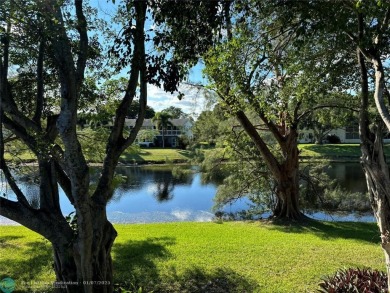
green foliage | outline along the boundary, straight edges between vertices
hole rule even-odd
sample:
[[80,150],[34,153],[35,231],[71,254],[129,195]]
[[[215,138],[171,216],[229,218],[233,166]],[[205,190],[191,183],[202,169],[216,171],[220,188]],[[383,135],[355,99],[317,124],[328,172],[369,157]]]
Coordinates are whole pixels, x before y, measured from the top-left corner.
[[159,131],[158,130],[146,129],[142,129],[138,132],[137,137],[138,141],[142,142],[143,141],[153,142],[154,138],[159,134]]
[[[128,110],[127,118],[134,119],[135,119],[138,117],[139,109],[139,102],[138,100],[134,100],[131,104]],[[155,116],[155,112],[153,108],[148,105],[146,106],[145,115],[145,119],[151,119]]]
[[327,293],[327,292],[342,293],[368,292],[375,293],[382,293],[387,292],[387,274],[383,272],[377,270],[373,270],[365,268],[362,269],[358,268],[347,268],[349,269],[340,270],[335,273],[335,275],[324,278],[322,282],[319,285],[321,289],[317,290],[320,292]]
[[79,132],[79,138],[84,154],[89,161],[93,162],[101,162],[105,155],[105,146],[107,139],[109,135],[109,130],[103,127],[99,127],[94,129],[90,128],[87,128]]
[[75,212],[71,212],[70,214],[65,217],[65,219],[69,224],[69,225],[73,231],[75,235],[75,237],[77,236],[78,232],[77,215]]
[[214,107],[212,111],[208,110],[201,112],[199,116],[195,122],[192,129],[196,142],[206,142],[210,144],[215,146],[215,144],[222,141],[227,132],[231,131],[231,119],[229,122],[227,117],[224,114],[221,106],[217,104]]
[[189,137],[187,135],[183,134],[179,136],[178,139],[179,148],[183,150],[187,149],[191,143],[191,141]]
[[336,180],[331,180],[326,171],[330,168],[328,161],[324,160],[324,161],[313,163],[307,163],[301,164],[300,176],[301,180],[300,185],[300,205],[308,213],[320,210],[323,211],[339,213],[349,213],[353,212],[362,213],[366,213],[371,211],[371,207],[368,196],[359,192],[351,192],[340,187]]
[[[219,182],[217,193],[214,199],[215,204],[214,209],[217,210],[230,203],[240,198],[247,197],[253,204],[250,208],[250,213],[258,214],[268,210],[272,210],[274,204],[274,182],[271,175],[267,170],[265,163],[261,160],[261,156],[251,140],[241,128],[235,129],[231,132],[224,135],[223,138],[224,147],[208,151],[204,155],[204,159],[201,165],[202,173],[202,178],[206,181]],[[276,156],[278,151],[277,148],[273,148]]]
[[172,115],[170,113],[164,112],[157,112],[152,119],[153,122],[156,123],[156,128],[165,130],[171,123],[169,120],[172,119]]
[[166,108],[161,111],[162,112],[169,114],[172,118],[173,119],[189,118],[189,115],[183,112],[183,110],[181,108],[173,106],[169,106],[171,107]]

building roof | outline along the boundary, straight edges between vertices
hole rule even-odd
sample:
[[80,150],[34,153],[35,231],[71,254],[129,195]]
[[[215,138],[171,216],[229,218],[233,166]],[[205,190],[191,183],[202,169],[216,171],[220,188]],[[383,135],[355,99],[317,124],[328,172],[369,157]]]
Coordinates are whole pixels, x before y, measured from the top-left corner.
[[[169,121],[175,126],[179,127],[183,126],[187,123],[189,122],[192,124],[190,119],[184,118],[180,119],[170,119]],[[155,123],[153,123],[152,119],[144,119],[142,127],[150,127],[155,126]],[[136,119],[126,119],[124,123],[128,126],[134,126],[136,121]]]

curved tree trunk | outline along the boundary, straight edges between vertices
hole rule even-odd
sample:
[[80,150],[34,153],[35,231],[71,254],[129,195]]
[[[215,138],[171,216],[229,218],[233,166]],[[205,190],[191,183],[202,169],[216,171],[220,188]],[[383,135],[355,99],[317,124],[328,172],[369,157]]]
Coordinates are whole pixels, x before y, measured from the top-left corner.
[[390,293],[390,213],[390,181],[388,165],[385,160],[383,149],[383,139],[380,127],[377,131],[375,142],[370,148],[365,144],[361,145],[362,153],[361,161],[365,175],[372,208],[380,231],[381,245],[384,252],[389,285],[388,289]]
[[[368,191],[372,208],[380,231],[381,245],[384,252],[388,279],[388,290],[390,293],[390,181],[388,165],[387,165],[383,149],[383,125],[382,121],[374,121],[376,129],[372,131],[369,126],[371,121],[368,114],[369,104],[369,97],[368,74],[367,68],[364,60],[364,56],[358,47],[357,52],[358,61],[360,69],[361,85],[361,106],[359,118],[359,131],[361,142],[361,153],[362,151],[361,161],[367,184]],[[362,25],[363,21],[361,15],[359,15],[359,22],[360,26],[359,31],[361,36],[363,32]],[[377,96],[378,87],[375,94]],[[378,86],[378,80],[375,85]]]

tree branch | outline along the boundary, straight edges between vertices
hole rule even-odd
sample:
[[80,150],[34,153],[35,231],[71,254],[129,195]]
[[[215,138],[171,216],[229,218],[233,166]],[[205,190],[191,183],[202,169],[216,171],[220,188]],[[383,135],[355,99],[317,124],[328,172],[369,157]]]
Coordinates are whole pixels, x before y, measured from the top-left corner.
[[59,183],[65,194],[69,200],[72,205],[74,205],[74,199],[72,195],[71,184],[71,182],[69,178],[63,170],[58,162],[55,162],[55,169],[57,174],[57,178]]
[[[28,228],[42,235],[46,238],[53,243],[63,243],[65,246],[66,244],[64,240],[72,239],[73,235],[74,235],[72,230],[64,218],[62,216],[61,220],[53,217],[53,214],[47,213],[43,213],[40,211],[34,209],[30,209],[17,202],[12,201],[2,197],[0,197],[0,215],[8,218],[19,223]],[[61,234],[57,231],[61,229]]]
[[10,130],[19,138],[36,154],[38,153],[37,144],[35,139],[33,136],[29,135],[25,128],[24,128],[17,123],[8,118],[5,114],[4,116],[3,114],[2,121],[6,128]]
[[246,131],[253,141],[260,152],[263,158],[271,172],[278,178],[280,174],[280,164],[272,153],[267,146],[253,125],[249,120],[243,111],[240,110],[236,112],[236,116],[238,120],[242,126]]
[[[145,24],[147,3],[142,1],[135,1],[134,4],[136,12],[136,23],[134,41],[134,48],[131,63],[131,72],[124,97],[116,111],[114,122],[108,141],[106,151],[106,156],[103,163],[103,167],[97,187],[92,197],[97,204],[105,204],[113,194],[112,186],[112,182],[115,170],[120,154],[134,141],[138,131],[142,125],[146,107],[146,101],[147,97],[145,75],[145,43],[144,28]],[[140,74],[141,73],[140,105],[138,118],[135,126],[126,140],[123,136],[123,133],[127,111],[135,96]]]
[[77,86],[79,91],[82,85],[84,78],[84,72],[85,70],[88,51],[88,45],[87,26],[87,22],[83,10],[82,6],[83,4],[83,0],[75,0],[75,5],[77,20],[78,21],[77,25],[77,29],[80,37],[79,46],[77,65],[76,72],[76,80]]
[[327,105],[321,105],[315,106],[308,110],[302,113],[298,116],[297,121],[299,121],[315,111],[320,109],[329,108],[333,108],[346,109],[358,113],[360,110],[352,108],[347,106],[334,104],[331,104]]
[[44,90],[43,69],[44,53],[45,47],[45,40],[42,38],[40,41],[38,56],[37,67],[37,88],[36,107],[34,116],[32,119],[36,124],[40,126],[41,124],[41,120],[43,108],[44,96]]

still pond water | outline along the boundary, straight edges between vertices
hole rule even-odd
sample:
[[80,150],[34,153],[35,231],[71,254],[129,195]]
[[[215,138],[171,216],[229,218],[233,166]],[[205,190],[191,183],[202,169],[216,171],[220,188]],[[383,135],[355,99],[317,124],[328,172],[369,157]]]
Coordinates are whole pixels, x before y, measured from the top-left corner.
[[[214,204],[213,199],[217,187],[217,183],[203,183],[200,175],[192,166],[193,171],[178,178],[173,176],[169,166],[145,166],[141,167],[120,167],[117,171],[121,176],[123,181],[116,190],[113,198],[108,205],[107,210],[108,216],[111,221],[117,223],[138,223],[184,221],[211,221],[214,216],[212,209]],[[342,187],[352,192],[366,192],[364,175],[359,164],[355,163],[338,163],[332,165],[328,175],[337,180]],[[351,214],[345,215],[316,212],[307,214],[312,218],[339,221],[376,221],[371,214],[359,215]],[[247,208],[249,203],[245,200],[240,200],[224,208],[226,212],[236,212]],[[74,210],[64,195],[61,195],[61,207],[64,214],[69,214]],[[25,183],[22,188],[29,194],[34,194],[37,190],[37,186]],[[0,217],[0,224],[13,224],[9,220]],[[8,197],[12,199],[13,195],[9,192]]]

